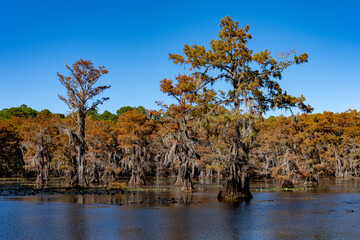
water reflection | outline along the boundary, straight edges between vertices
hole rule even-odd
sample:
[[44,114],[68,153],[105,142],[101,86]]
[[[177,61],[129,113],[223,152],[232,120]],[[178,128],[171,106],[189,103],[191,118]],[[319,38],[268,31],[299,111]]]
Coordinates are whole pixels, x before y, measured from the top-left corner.
[[[217,201],[216,196],[219,187],[216,181],[199,182],[200,186],[206,186],[207,191],[200,191],[193,194],[185,194],[176,190],[153,192],[134,192],[130,194],[102,195],[60,195],[17,197],[0,197],[0,239],[358,239],[360,232],[359,224],[360,216],[360,200],[359,181],[332,180],[323,182],[317,187],[309,191],[275,192],[254,192],[254,199],[247,202],[222,203]],[[253,187],[265,187],[265,183],[254,183]],[[169,186],[161,182],[155,182],[156,186]]]

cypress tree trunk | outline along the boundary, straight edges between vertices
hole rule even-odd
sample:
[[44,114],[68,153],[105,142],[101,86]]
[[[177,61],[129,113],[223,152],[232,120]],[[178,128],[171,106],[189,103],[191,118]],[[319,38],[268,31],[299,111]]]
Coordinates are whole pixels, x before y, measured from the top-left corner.
[[131,179],[130,177],[129,184],[132,185],[144,185],[146,184],[145,179],[145,175],[143,167],[141,165],[141,155],[142,151],[140,148],[136,148],[135,151],[135,155],[136,153],[135,159],[133,159],[132,170]]
[[39,163],[38,170],[38,172],[37,177],[35,182],[36,184],[40,184],[40,185],[44,183],[43,172],[44,168],[42,160],[43,161],[42,159]]
[[179,167],[179,170],[176,183],[174,185],[181,186],[181,190],[184,192],[195,192],[191,178],[191,173],[190,162],[187,158]]
[[131,177],[129,181],[129,184],[132,185],[144,185],[146,184],[145,179],[145,175],[143,170],[137,163],[134,168],[133,166]]
[[[245,147],[245,145],[241,145],[243,146],[242,151],[243,149],[242,157],[240,157],[240,153],[241,135],[239,130],[241,126],[240,120],[236,120],[234,141],[228,161],[229,165],[225,182],[225,187],[220,191],[218,195],[218,199],[227,201],[243,199],[251,199],[252,195],[250,191],[250,180],[248,162],[248,151]],[[240,105],[235,105],[238,107]]]
[[181,190],[184,192],[195,192],[195,190],[193,186],[192,179],[191,180],[190,166],[189,168],[190,162],[188,161],[187,160],[184,164],[184,168],[185,168],[183,172],[182,181],[182,186]]
[[88,185],[85,176],[85,160],[84,156],[85,152],[85,119],[86,115],[82,111],[80,112],[79,110],[78,121],[79,126],[78,134],[79,142],[77,160],[78,169],[77,178],[78,182],[77,183],[78,186],[83,187]]
[[46,159],[45,160],[44,167],[43,174],[44,172],[43,178],[45,182],[49,181],[49,175],[50,161]]
[[182,162],[181,164],[180,162],[177,175],[177,179],[174,185],[177,186],[181,186],[182,184],[183,172],[184,170],[182,166]]
[[246,163],[238,160],[240,159],[234,159],[230,165],[225,182],[225,187],[220,191],[218,195],[218,199],[227,201],[243,199],[251,199],[252,195],[250,191],[250,179],[248,171],[248,167]]
[[46,181],[45,178],[45,162],[46,158],[45,158],[43,149],[38,150],[36,151],[40,151],[34,156],[39,160],[36,161],[38,161],[37,165],[38,165],[37,173],[37,177],[35,183],[41,185]]

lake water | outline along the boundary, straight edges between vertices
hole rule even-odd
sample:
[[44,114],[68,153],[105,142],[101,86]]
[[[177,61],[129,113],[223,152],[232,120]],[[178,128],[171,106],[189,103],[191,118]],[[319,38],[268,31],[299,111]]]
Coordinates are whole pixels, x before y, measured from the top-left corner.
[[265,187],[265,183],[254,183],[253,199],[249,202],[229,203],[220,202],[215,198],[220,186],[216,184],[203,184],[197,186],[205,188],[193,194],[184,194],[176,190],[163,191],[168,186],[156,185],[161,191],[146,191],[129,194],[105,195],[40,195],[21,197],[0,197],[0,239],[360,239],[360,181],[329,180],[322,182],[320,186],[310,190],[288,191],[259,191],[260,187]]

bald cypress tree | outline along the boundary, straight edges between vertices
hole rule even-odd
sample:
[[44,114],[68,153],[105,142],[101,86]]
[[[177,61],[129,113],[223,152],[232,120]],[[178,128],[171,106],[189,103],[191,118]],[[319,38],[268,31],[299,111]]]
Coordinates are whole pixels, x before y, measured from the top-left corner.
[[[296,107],[306,112],[310,112],[312,108],[304,103],[305,98],[292,96],[283,91],[278,82],[282,77],[282,72],[290,66],[308,62],[308,53],[298,54],[294,51],[282,53],[277,59],[272,57],[271,53],[267,50],[256,53],[246,46],[251,37],[248,24],[243,28],[239,28],[238,23],[229,17],[225,17],[221,21],[218,39],[211,40],[209,49],[195,44],[191,46],[184,44],[183,55],[169,54],[170,59],[176,64],[187,65],[195,77],[202,81],[203,86],[221,81],[225,82],[228,88],[221,92],[222,100],[218,103],[225,106],[230,111],[226,111],[221,116],[217,115],[218,123],[216,127],[223,127],[222,132],[226,133],[226,138],[231,139],[227,144],[227,151],[222,154],[226,165],[226,183],[224,188],[218,195],[218,199],[232,199],[237,198],[248,199],[252,197],[249,186],[249,155],[256,137],[254,126],[255,119],[260,117],[270,109],[290,109]],[[213,118],[212,124],[216,123]]]
[[101,66],[97,68],[94,67],[92,62],[88,60],[83,60],[81,59],[70,66],[65,65],[70,72],[68,76],[57,73],[60,82],[66,89],[67,97],[59,96],[60,99],[65,102],[73,113],[74,113],[76,125],[76,129],[75,133],[68,131],[69,135],[77,150],[77,156],[75,166],[75,175],[72,181],[73,184],[79,186],[86,186],[87,182],[85,176],[85,160],[84,156],[86,147],[85,136],[85,126],[86,116],[89,111],[95,110],[98,105],[109,99],[109,98],[94,99],[102,92],[111,86],[95,86],[101,76],[108,73],[104,66]]

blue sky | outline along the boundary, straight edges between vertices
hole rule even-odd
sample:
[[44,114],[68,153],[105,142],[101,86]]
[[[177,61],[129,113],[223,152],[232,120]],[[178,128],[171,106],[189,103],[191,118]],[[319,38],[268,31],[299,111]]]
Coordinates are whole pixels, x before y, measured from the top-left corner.
[[184,69],[168,61],[168,53],[182,53],[183,44],[198,44],[207,46],[211,39],[217,37],[219,20],[227,15],[238,21],[240,26],[248,24],[253,37],[248,46],[256,51],[267,49],[274,53],[296,47],[300,51],[309,53],[309,63],[296,66],[284,72],[281,85],[289,94],[305,96],[316,112],[329,111],[340,112],[349,109],[359,109],[360,97],[360,59],[360,20],[359,15],[360,5],[355,1],[169,1],[66,1],[10,1],[0,0],[0,84],[0,109],[26,104],[38,110],[47,108],[53,112],[67,113],[68,109],[66,105],[58,99],[58,94],[64,94],[64,90],[57,79],[56,72],[67,74],[65,64],[69,65],[81,58],[92,60],[96,66],[105,65],[110,72],[98,82],[113,86],[101,95],[110,97],[109,101],[100,106],[100,112],[107,110],[114,112],[122,106],[142,106],[152,109],[157,108],[155,101],[160,99],[166,102],[170,99],[159,91],[159,81],[165,78],[172,78]]

